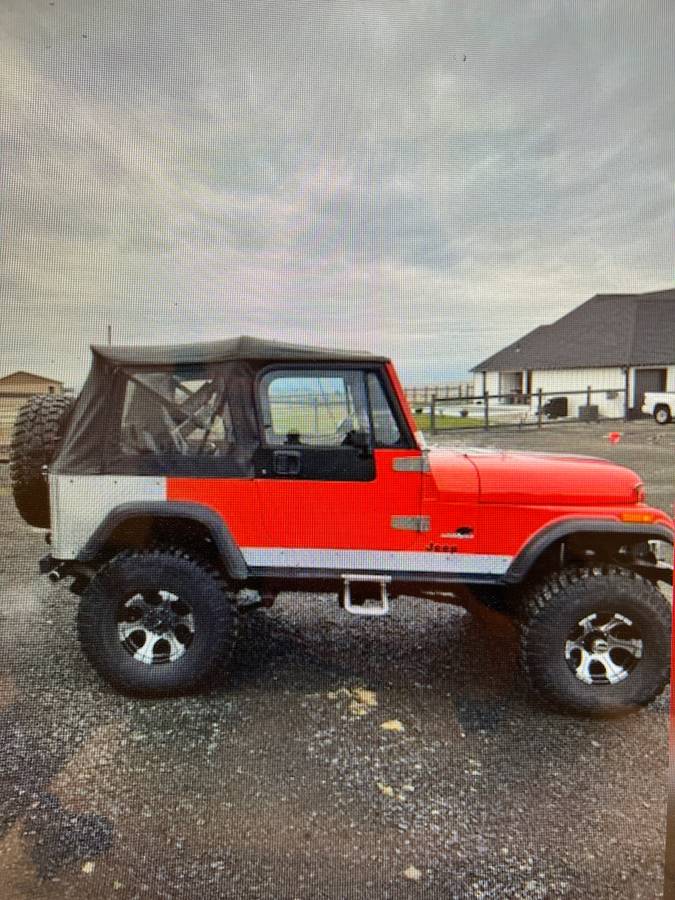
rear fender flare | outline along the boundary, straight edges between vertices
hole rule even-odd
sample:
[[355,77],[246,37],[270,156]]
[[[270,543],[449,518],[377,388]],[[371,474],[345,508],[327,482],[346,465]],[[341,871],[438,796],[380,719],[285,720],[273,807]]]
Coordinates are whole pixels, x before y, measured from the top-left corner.
[[504,577],[505,584],[517,584],[523,581],[542,554],[555,543],[566,538],[582,534],[614,534],[632,538],[638,537],[641,541],[656,540],[673,544],[673,531],[663,523],[646,524],[624,523],[616,521],[592,519],[567,519],[547,527],[535,535],[519,552],[512,562]]
[[226,523],[214,510],[197,503],[181,501],[135,501],[120,504],[109,512],[93,533],[76,558],[81,562],[89,562],[98,558],[104,553],[109,539],[115,530],[126,521],[140,517],[152,519],[184,519],[198,522],[206,528],[213,542],[230,578],[237,581],[245,581],[248,577],[248,568],[241,550],[234,539]]

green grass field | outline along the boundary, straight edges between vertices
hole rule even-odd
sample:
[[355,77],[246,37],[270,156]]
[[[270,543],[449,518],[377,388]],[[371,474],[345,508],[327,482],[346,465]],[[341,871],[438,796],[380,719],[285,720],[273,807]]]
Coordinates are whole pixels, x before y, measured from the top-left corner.
[[[320,406],[316,409],[298,404],[290,404],[274,403],[273,408],[274,431],[278,434],[284,434],[291,430],[301,433],[330,435],[347,414],[345,408],[337,406]],[[484,423],[483,417],[471,417],[451,416],[438,414],[435,418],[437,428],[443,430],[482,427]],[[423,431],[430,431],[430,413],[419,413],[414,416],[418,428]]]
[[347,410],[343,405],[335,404],[319,404],[315,407],[310,404],[273,402],[272,407],[272,417],[274,432],[279,435],[283,435],[293,430],[301,434],[330,435],[335,433],[337,428],[347,415]]
[[[484,423],[483,418],[453,416],[441,415],[436,415],[435,420],[437,429],[456,429],[481,427]],[[416,422],[420,430],[425,431],[430,431],[430,415],[427,413],[419,413],[414,416]]]

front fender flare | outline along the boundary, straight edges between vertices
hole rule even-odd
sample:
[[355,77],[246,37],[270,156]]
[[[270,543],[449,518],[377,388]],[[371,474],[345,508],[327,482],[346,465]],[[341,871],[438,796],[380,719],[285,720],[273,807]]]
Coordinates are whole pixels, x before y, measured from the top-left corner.
[[673,531],[663,523],[645,524],[625,523],[611,520],[587,519],[567,519],[545,528],[534,536],[520,551],[512,562],[503,579],[506,584],[517,584],[523,581],[539,557],[553,544],[572,535],[585,534],[614,534],[629,537],[639,537],[641,541],[658,540],[673,544]]

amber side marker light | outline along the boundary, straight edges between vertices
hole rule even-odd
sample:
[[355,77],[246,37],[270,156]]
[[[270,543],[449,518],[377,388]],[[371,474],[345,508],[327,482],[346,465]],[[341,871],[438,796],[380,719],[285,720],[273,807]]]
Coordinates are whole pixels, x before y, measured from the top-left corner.
[[634,512],[626,512],[620,513],[619,518],[624,522],[649,524],[655,521],[655,517],[652,513]]

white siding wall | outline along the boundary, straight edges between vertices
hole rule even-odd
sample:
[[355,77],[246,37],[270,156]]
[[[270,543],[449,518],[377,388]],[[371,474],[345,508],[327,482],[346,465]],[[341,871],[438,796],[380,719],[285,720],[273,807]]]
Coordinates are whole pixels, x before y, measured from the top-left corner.
[[[496,395],[499,390],[499,372],[488,372],[486,375],[486,387],[490,395]],[[473,392],[476,397],[481,397],[483,394],[483,374],[479,372],[474,374],[473,385]]]
[[483,377],[482,373],[478,372],[474,373],[473,380],[472,392],[476,397],[482,394]]
[[586,406],[587,399],[585,395],[565,393],[575,391],[585,391],[589,385],[594,389],[602,389],[602,393],[592,393],[591,398],[591,405],[598,405],[600,416],[622,418],[624,410],[624,400],[623,393],[618,393],[615,399],[607,399],[606,391],[621,391],[625,385],[625,376],[620,367],[615,368],[597,368],[533,372],[532,383],[533,394],[541,388],[544,394],[552,392],[559,396],[568,396],[568,406],[569,414],[576,417],[580,406]]
[[[624,395],[620,392],[614,400],[606,398],[606,392],[614,390],[622,392],[625,387],[625,375],[620,367],[597,368],[545,371],[532,371],[532,391],[534,395],[541,388],[544,394],[554,394],[558,396],[568,396],[569,411],[572,416],[578,416],[578,407],[586,404],[586,397],[582,395],[567,395],[571,391],[585,391],[589,385],[594,389],[602,389],[602,393],[594,393],[591,397],[592,405],[598,405],[601,417],[623,418],[624,410]],[[497,395],[499,391],[499,372],[488,372],[486,376],[487,387],[491,395]],[[667,367],[667,390],[675,392],[675,365]],[[475,372],[473,384],[474,394],[478,396],[482,395],[483,385],[483,375]],[[629,406],[634,406],[634,369],[629,370]],[[526,376],[523,372],[523,390],[526,385]],[[536,399],[532,408],[536,411]]]

